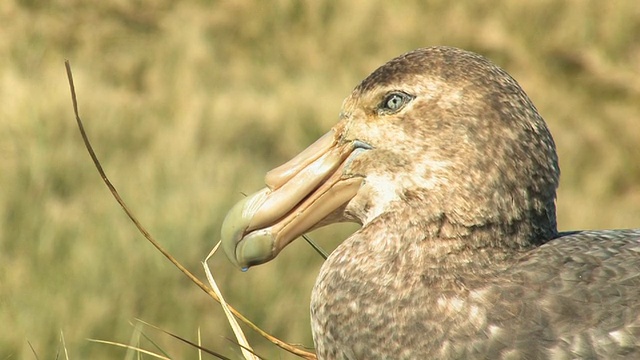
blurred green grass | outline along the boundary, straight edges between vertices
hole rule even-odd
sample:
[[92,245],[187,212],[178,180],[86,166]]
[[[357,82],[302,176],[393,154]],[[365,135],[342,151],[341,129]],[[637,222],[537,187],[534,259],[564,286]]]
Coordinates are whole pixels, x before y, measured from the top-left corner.
[[[341,101],[364,76],[387,60],[413,48],[440,44],[456,46],[482,53],[506,69],[521,83],[549,124],[556,139],[563,172],[558,202],[560,229],[640,227],[640,4],[636,1],[479,1],[475,2],[295,1],[97,1],[63,0],[47,2],[9,0],[0,5],[0,265],[0,359],[35,358],[26,341],[32,344],[40,358],[51,358],[61,349],[60,332],[64,333],[71,359],[125,358],[124,350],[85,341],[88,337],[128,343],[133,329],[128,322],[137,317],[194,340],[200,327],[204,345],[235,357],[239,354],[225,338],[232,336],[220,309],[174,269],[141,238],[113,200],[91,164],[75,127],[63,63],[68,58],[73,66],[81,113],[90,137],[108,175],[147,228],[182,262],[200,275],[199,263],[217,240],[224,212],[243,195],[262,186],[264,172],[293,156],[336,122]],[[274,262],[241,274],[222,255],[215,257],[213,272],[228,300],[265,329],[286,340],[311,346],[308,309],[309,293],[322,260],[306,244],[297,241]],[[149,335],[175,358],[196,358],[196,351],[149,329]],[[338,226],[316,232],[312,237],[332,249],[353,227]],[[258,352],[269,358],[291,358],[248,332]]]

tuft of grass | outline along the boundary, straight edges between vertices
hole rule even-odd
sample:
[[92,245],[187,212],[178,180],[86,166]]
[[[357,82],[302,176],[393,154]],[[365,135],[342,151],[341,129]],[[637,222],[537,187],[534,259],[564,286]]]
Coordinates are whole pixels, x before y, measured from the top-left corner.
[[[7,1],[0,6],[3,34],[0,45],[0,262],[0,358],[34,358],[30,342],[40,358],[54,357],[60,348],[59,330],[63,329],[69,359],[122,359],[122,349],[87,342],[86,337],[125,343],[130,335],[129,320],[139,317],[180,335],[202,329],[202,346],[234,357],[238,347],[225,339],[231,336],[223,310],[164,261],[138,234],[118,208],[93,168],[75,128],[62,59],[71,59],[91,140],[107,172],[144,224],[188,270],[201,275],[200,261],[218,238],[219,227],[229,206],[262,185],[264,173],[297,153],[336,122],[340,104],[357,82],[388,59],[413,48],[439,44],[457,46],[482,53],[506,69],[521,83],[551,127],[558,147],[563,175],[557,204],[561,229],[636,227],[640,216],[640,127],[636,126],[640,115],[640,2],[629,0],[610,2],[543,1],[457,2],[440,0],[403,2],[322,0],[313,2],[244,0],[229,2],[115,1],[89,5],[77,0]],[[217,253],[209,263],[228,302],[266,330],[290,342],[312,346],[308,311],[309,295],[322,259],[302,240],[289,246],[276,261],[241,274]],[[312,238],[331,250],[354,227],[338,226],[317,231]],[[246,340],[265,358],[292,358],[250,331]],[[176,358],[194,358],[198,351],[173,339],[160,339],[159,346]]]

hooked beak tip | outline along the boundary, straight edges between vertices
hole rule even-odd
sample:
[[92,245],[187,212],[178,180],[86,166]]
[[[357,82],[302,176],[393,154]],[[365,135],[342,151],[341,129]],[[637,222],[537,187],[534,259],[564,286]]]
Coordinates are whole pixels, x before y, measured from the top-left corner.
[[240,269],[245,269],[252,265],[262,263],[258,260],[272,257],[273,237],[267,237],[268,233],[264,229],[247,235],[247,231],[250,231],[250,223],[256,210],[265,202],[269,189],[264,189],[245,198],[233,206],[224,219],[221,230],[221,239],[223,250],[231,262]]

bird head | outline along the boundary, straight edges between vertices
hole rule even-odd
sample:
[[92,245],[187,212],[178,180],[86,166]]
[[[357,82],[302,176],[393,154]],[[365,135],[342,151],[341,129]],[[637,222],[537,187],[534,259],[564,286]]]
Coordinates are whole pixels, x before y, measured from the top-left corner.
[[537,239],[548,239],[556,232],[555,197],[559,174],[555,145],[543,119],[517,82],[504,71],[479,55],[454,48],[435,47],[416,50],[395,58],[376,70],[360,83],[344,101],[338,123],[326,134],[288,162],[268,172],[265,178],[266,187],[240,201],[229,211],[222,228],[223,248],[232,262],[243,269],[275,258],[284,247],[307,231],[332,223],[350,221],[365,226],[384,213],[396,212],[436,226],[424,227],[431,237],[456,237],[480,228],[495,227],[513,235],[504,246],[524,246]]

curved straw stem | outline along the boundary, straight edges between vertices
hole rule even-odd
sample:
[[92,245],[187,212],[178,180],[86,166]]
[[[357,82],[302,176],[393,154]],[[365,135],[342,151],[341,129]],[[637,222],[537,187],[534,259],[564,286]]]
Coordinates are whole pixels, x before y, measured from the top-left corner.
[[[80,118],[78,108],[74,83],[70,63],[66,60],[65,65],[70,88],[75,118],[83,140],[91,158],[102,179],[116,200],[133,223],[143,236],[175,266],[194,283],[212,298],[220,304],[220,299],[214,291],[194,275],[180,263],[165,249],[158,243],[142,225],[127,206],[113,185],[107,177],[89,141]],[[229,310],[241,321],[262,336],[274,344],[285,350],[305,359],[316,359],[316,354],[299,348],[285,342],[269,334],[254,324],[238,311],[234,308],[228,305]]]

